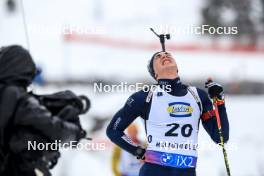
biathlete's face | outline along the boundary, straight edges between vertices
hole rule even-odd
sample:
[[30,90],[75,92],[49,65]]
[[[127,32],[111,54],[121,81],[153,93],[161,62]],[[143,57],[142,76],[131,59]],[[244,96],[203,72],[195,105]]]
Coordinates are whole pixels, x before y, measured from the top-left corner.
[[177,75],[178,69],[175,59],[172,57],[171,53],[165,52],[158,52],[154,57],[153,65],[156,76],[156,79],[160,78],[159,77],[159,75],[166,75],[166,71],[167,72],[175,71],[175,75]]

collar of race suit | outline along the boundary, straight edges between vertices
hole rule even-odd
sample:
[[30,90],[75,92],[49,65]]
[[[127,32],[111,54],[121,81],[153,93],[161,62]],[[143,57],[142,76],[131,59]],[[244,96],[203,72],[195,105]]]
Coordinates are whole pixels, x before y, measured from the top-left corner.
[[166,90],[166,92],[172,95],[177,96],[183,96],[187,94],[187,86],[183,84],[182,83],[179,77],[178,77],[174,79],[159,79],[158,81],[158,85],[162,88]]

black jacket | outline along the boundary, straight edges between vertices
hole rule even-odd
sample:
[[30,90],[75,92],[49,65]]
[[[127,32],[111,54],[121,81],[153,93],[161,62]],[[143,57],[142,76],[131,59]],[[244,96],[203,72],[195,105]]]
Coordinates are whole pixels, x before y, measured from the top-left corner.
[[27,175],[27,176],[34,175],[34,165],[31,163],[36,163],[38,159],[43,156],[43,152],[37,151],[27,151],[27,144],[28,140],[36,140],[39,142],[52,142],[56,140],[68,141],[77,139],[81,129],[79,125],[70,121],[66,121],[62,116],[71,110],[71,116],[79,116],[73,107],[66,107],[56,114],[53,113],[44,106],[40,104],[39,100],[34,96],[28,93],[26,89],[31,83],[36,73],[36,67],[28,51],[19,46],[10,46],[0,50],[0,169],[5,170],[5,174],[0,174],[9,176],[16,175],[22,176]]

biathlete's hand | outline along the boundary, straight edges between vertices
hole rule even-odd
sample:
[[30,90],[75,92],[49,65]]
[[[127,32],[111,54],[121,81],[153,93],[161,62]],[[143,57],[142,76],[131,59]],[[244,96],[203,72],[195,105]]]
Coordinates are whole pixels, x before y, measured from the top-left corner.
[[208,93],[210,97],[210,98],[214,98],[216,97],[221,100],[223,99],[224,91],[223,92],[223,87],[219,84],[215,82],[210,78],[206,81],[205,85],[205,89],[206,88],[208,89]]
[[135,155],[137,158],[138,159],[144,160],[145,158],[145,154],[146,150],[143,148],[139,146],[138,146],[136,151],[135,154]]

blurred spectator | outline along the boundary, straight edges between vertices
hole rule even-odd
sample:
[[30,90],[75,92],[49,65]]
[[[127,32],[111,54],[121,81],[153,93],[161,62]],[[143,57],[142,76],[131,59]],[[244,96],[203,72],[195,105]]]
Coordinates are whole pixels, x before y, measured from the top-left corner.
[[[248,0],[230,0],[232,1],[224,0],[207,0],[205,8],[203,8],[202,13],[203,20],[202,23],[203,24],[209,25],[213,27],[220,27],[218,26],[224,27],[233,26],[238,27],[238,31],[239,31],[237,36],[239,40],[238,43],[242,43],[241,42],[245,45],[254,46],[257,44],[257,28],[256,24],[258,23],[258,19],[253,19],[252,20],[251,15],[254,10],[252,7],[255,2],[256,4],[256,1]],[[233,13],[234,13],[234,19],[224,16],[227,9]]]
[[256,27],[254,21],[250,16],[253,10],[252,5],[253,1],[249,0],[231,0],[232,6],[232,7],[236,13],[236,17],[234,22],[234,26],[237,26],[239,30],[239,37],[245,37],[249,39],[248,44],[253,45],[253,46],[256,45],[257,35]]
[[15,0],[7,0],[6,3],[6,5],[8,12],[12,13],[13,12],[16,10],[16,5]]
[[262,19],[262,25],[264,25],[264,0],[261,0],[262,6],[262,12],[261,19],[262,17],[261,21]]
[[201,23],[206,24],[215,27],[221,26],[224,24],[222,24],[220,19],[221,13],[221,7],[223,6],[224,2],[224,0],[207,0],[206,5],[206,7],[202,10],[203,22]]

